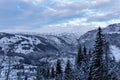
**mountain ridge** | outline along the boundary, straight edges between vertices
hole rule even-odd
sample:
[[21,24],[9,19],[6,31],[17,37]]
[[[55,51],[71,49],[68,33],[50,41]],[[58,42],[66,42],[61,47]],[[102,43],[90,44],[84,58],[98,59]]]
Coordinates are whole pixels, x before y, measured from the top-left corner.
[[[12,50],[15,56],[18,56],[26,58],[27,57],[33,56],[32,59],[37,59],[42,58],[46,56],[56,56],[54,57],[63,56],[71,56],[76,55],[78,49],[79,43],[86,46],[88,49],[92,49],[94,44],[95,39],[97,31],[97,29],[96,29],[89,31],[80,37],[80,38],[74,34],[53,34],[55,35],[49,34],[43,34],[35,33],[37,34],[29,33],[9,33],[1,32],[0,35],[0,51],[7,54],[9,53],[5,51],[10,50],[8,49],[13,48],[13,50]],[[120,41],[119,43],[120,37],[120,33],[119,35],[120,29],[120,23],[116,24],[112,24],[105,28],[101,28],[103,29],[103,33],[107,35],[105,36],[108,41],[109,43],[110,41],[110,47],[113,46],[120,48]],[[117,29],[116,27],[117,25]],[[36,56],[37,55],[39,56]]]
[[[38,60],[45,57],[50,56],[55,57],[64,56],[75,55],[78,43],[77,45],[77,37],[76,39],[74,35],[43,35],[37,34],[33,35],[29,34],[20,34],[4,33],[0,33],[0,50],[2,53],[0,54],[5,54],[9,55],[11,53],[15,56],[23,57],[28,59],[29,57],[32,60]],[[10,52],[8,51],[11,50]]]

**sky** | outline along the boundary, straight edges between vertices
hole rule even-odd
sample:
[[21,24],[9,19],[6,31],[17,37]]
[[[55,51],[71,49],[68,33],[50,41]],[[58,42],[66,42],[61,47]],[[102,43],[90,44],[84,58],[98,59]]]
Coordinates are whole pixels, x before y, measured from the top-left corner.
[[119,23],[120,21],[120,0],[0,0],[0,31],[8,32],[39,32],[42,30],[47,30],[47,28],[60,29],[58,30],[62,29],[62,31],[65,27],[65,29],[69,28],[73,29],[74,28],[79,28],[83,27],[85,28],[89,27],[90,28],[97,27],[102,26],[100,27],[105,27],[110,24],[115,23]]

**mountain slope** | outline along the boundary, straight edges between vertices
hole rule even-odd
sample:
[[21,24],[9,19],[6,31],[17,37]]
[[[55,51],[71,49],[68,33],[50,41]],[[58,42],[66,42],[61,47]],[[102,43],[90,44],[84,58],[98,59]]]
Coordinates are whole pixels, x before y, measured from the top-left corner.
[[[110,52],[116,52],[115,51],[116,49],[115,48],[116,46],[117,50],[120,49],[120,23],[116,23],[118,24],[112,24],[108,26],[107,27],[102,29],[104,34],[105,34],[105,37],[107,41],[108,41],[110,46],[110,50],[115,50]],[[97,29],[89,31],[83,35],[79,38],[79,43],[86,45],[87,48],[92,49],[94,45],[95,40],[97,31]],[[114,53],[112,54],[115,55]],[[117,59],[118,61],[118,58]],[[120,58],[119,59],[120,61]]]
[[[103,32],[104,33],[106,38],[109,41],[110,44],[117,45],[118,47],[120,47],[119,39],[120,40],[120,23],[117,24],[112,24],[105,28],[103,28]],[[85,43],[85,44],[88,44],[88,43],[93,44],[95,40],[96,37],[97,29],[89,31],[80,37],[79,40],[80,43]],[[93,45],[88,45],[89,46],[92,47]],[[115,42],[117,42],[115,43]],[[116,44],[117,43],[117,44]]]
[[0,48],[1,54],[4,53],[10,55],[8,54],[13,53],[14,56],[20,56],[25,58],[29,58],[34,60],[38,60],[42,58],[50,56],[57,57],[61,56],[74,55],[77,48],[76,48],[78,44],[77,39],[74,34],[66,35],[63,34],[59,35],[51,35],[35,34],[31,35],[33,34],[18,33],[20,34],[14,33],[16,34],[8,33],[0,33]]

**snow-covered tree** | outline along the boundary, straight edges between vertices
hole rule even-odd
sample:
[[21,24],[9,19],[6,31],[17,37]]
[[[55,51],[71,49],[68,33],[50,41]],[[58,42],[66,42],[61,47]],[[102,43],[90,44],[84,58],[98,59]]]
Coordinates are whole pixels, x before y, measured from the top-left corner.
[[104,45],[104,36],[103,36],[101,28],[99,28],[96,36],[96,39],[94,47],[94,51],[92,57],[92,62],[90,70],[89,79],[90,80],[105,80],[105,78],[103,78],[107,75],[104,74],[105,70],[105,68],[103,62],[104,61],[103,58],[104,53],[103,49]]
[[73,74],[73,72],[71,64],[69,60],[68,60],[65,68],[64,75],[64,80],[73,80],[74,79]]
[[52,66],[51,73],[51,77],[54,78],[55,76],[54,66],[53,68]]
[[61,63],[61,62],[58,58],[56,66],[56,80],[61,80],[63,77],[63,73]]
[[46,74],[45,77],[48,78],[50,77],[50,68],[48,67],[45,71]]
[[87,55],[87,49],[84,45],[83,51],[84,57]]
[[84,58],[84,55],[83,54],[81,45],[80,44],[78,51],[76,59],[76,67],[79,68],[81,66],[83,58]]

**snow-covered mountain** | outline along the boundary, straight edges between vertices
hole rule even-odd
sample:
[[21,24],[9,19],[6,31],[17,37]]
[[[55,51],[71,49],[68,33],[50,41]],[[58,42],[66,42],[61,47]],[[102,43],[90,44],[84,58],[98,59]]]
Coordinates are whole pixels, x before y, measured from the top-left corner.
[[55,26],[49,25],[51,26],[42,27],[39,29],[35,31],[39,31],[37,32],[44,34],[42,33],[47,34],[54,34],[52,35],[59,34],[71,34],[71,33],[76,35],[77,36],[83,35],[85,33],[90,30],[96,29],[94,28],[96,27],[87,26],[83,26],[85,25],[81,26],[76,23],[77,24],[73,26],[72,24],[63,24],[62,26],[58,24],[54,25]]
[[14,56],[18,56],[23,57],[27,59],[39,60],[39,59],[50,56],[57,57],[69,55],[69,56],[71,55],[75,55],[75,52],[77,48],[78,43],[77,38],[74,34],[62,34],[56,35],[36,34],[20,33],[13,33],[15,34],[9,33],[0,33],[0,49],[1,53],[4,53],[9,55],[9,54],[13,53]]
[[[116,59],[116,60],[120,60],[120,58],[117,56],[119,56],[120,48],[120,23],[116,23],[118,24],[113,24],[109,25],[105,28],[103,28],[103,32],[105,35],[105,37],[109,43],[111,52],[112,52]],[[95,30],[93,30],[89,31],[80,37],[79,40],[80,43],[86,45],[87,48],[93,48],[94,43],[95,41],[97,30],[96,28]]]
[[[74,56],[76,52],[78,43],[77,38],[74,34],[58,34],[60,35],[53,34],[55,35],[47,34],[42,34],[24,33],[5,33],[1,32],[0,35],[0,65],[1,63],[0,70],[0,80],[5,80],[6,76],[6,72],[9,68],[8,68],[10,63],[11,67],[10,68],[11,69],[13,70],[10,72],[10,79],[13,80],[17,80],[18,78],[18,76],[22,76],[24,79],[25,75],[17,75],[20,73],[24,71],[25,74],[30,75],[29,80],[34,80],[36,73],[36,68],[39,64],[39,66],[44,66],[48,61],[51,66],[55,66],[57,59],[60,59],[62,63],[62,66],[65,67],[65,64],[68,58],[74,63]],[[19,68],[22,64],[23,68],[24,66],[24,70],[23,70]],[[9,55],[10,57],[11,55],[11,61],[10,59]],[[33,69],[31,72],[31,68]],[[24,80],[23,79],[19,79],[22,80]]]
[[[0,33],[0,49],[1,53],[5,53],[7,54],[11,53],[7,51],[9,51],[9,49],[12,49],[12,53],[14,53],[14,55],[20,56],[25,58],[29,58],[32,57],[31,59],[37,60],[38,59],[48,56],[55,56],[53,57],[66,56],[75,55],[76,51],[77,51],[78,41],[83,44],[86,45],[87,48],[92,48],[94,44],[95,39],[97,31],[97,29],[89,31],[80,37],[80,34],[79,36],[73,33],[55,34],[44,34],[22,33]],[[105,28],[103,28],[103,33],[106,34],[106,38],[109,42],[110,46],[110,48],[115,49],[114,47],[120,48],[120,41],[119,43],[120,37],[120,23],[116,24],[112,24]],[[114,51],[113,53],[115,53]]]
[[[17,80],[18,73],[22,72],[23,70],[18,68],[17,70],[16,67],[17,66],[23,65],[25,74],[30,75],[29,80],[34,80],[35,74],[36,74],[36,70],[35,70],[38,65],[40,66],[44,66],[47,61],[50,65],[50,67],[53,66],[57,65],[56,64],[57,59],[60,59],[62,64],[63,70],[64,70],[66,62],[69,59],[71,61],[72,65],[75,65],[75,56],[77,52],[79,43],[86,45],[87,48],[93,48],[94,42],[96,37],[97,29],[89,31],[80,37],[80,34],[79,36],[73,33],[55,34],[45,34],[27,33],[5,33],[1,32],[0,35],[0,62],[2,65],[0,66],[1,74],[2,74],[0,80],[5,80],[5,71],[8,70],[9,64],[10,64],[9,62],[10,58],[8,57],[11,56],[11,68],[12,70],[10,74],[10,79],[13,80]],[[120,60],[119,55],[120,57],[120,41],[119,43],[120,37],[120,23],[118,24],[112,24],[105,28],[103,28],[103,33],[106,34],[106,38],[109,42],[110,46],[110,50],[113,55],[118,62]],[[30,70],[32,67],[33,71]],[[5,56],[3,55],[4,53],[5,55]],[[7,54],[8,56],[6,56]],[[32,73],[32,77],[31,75]]]

